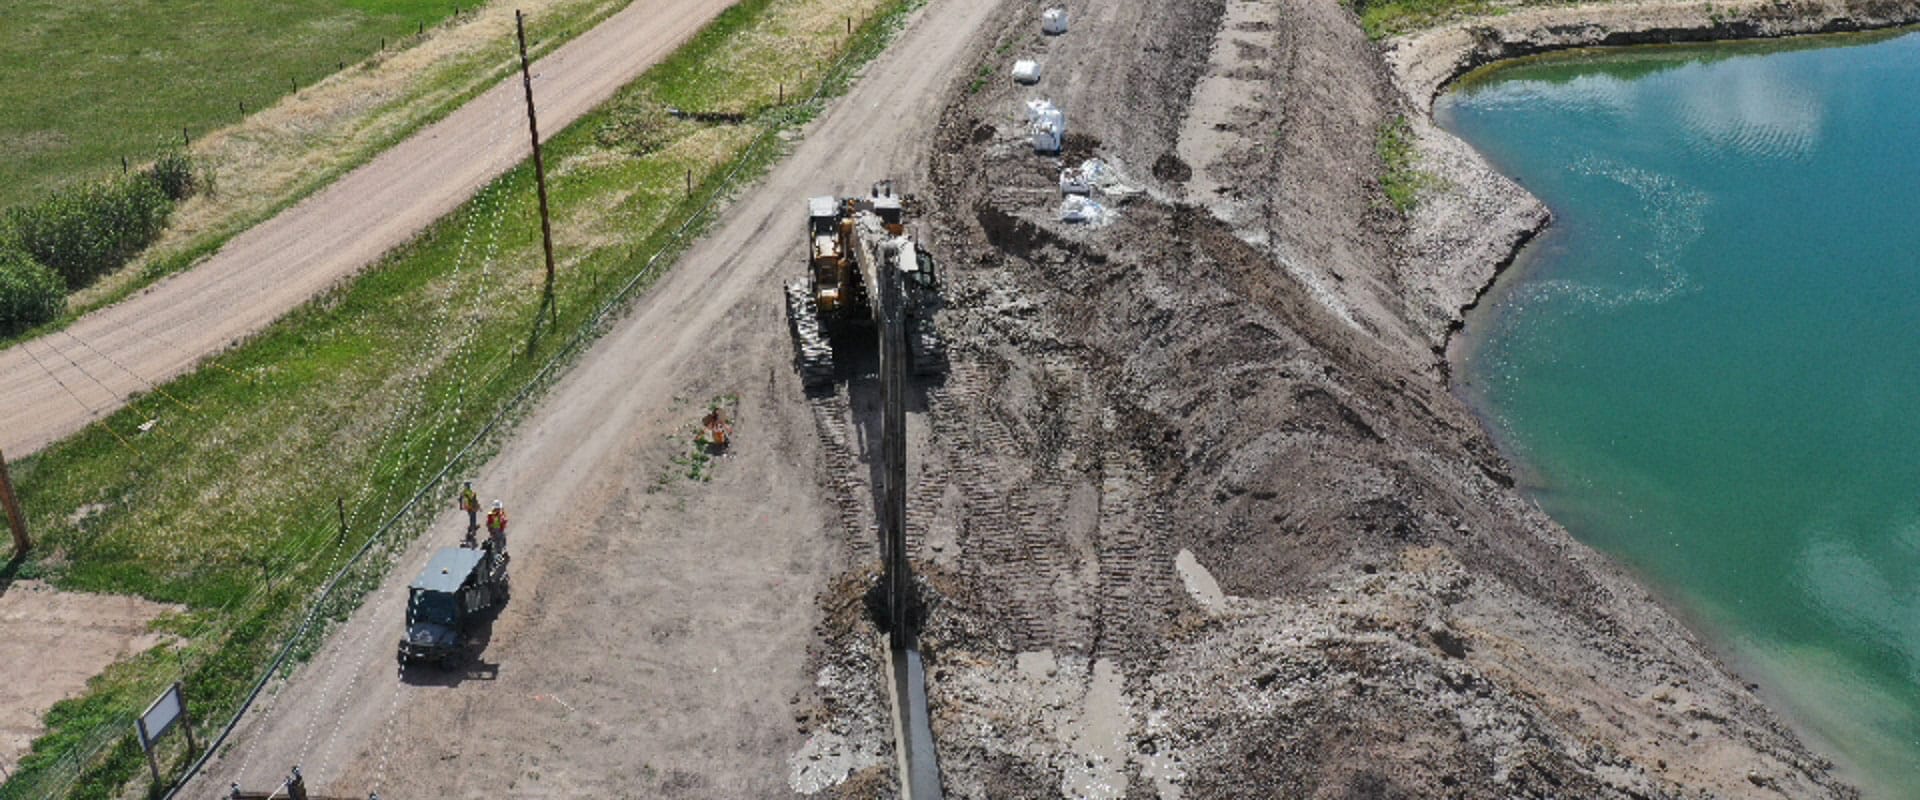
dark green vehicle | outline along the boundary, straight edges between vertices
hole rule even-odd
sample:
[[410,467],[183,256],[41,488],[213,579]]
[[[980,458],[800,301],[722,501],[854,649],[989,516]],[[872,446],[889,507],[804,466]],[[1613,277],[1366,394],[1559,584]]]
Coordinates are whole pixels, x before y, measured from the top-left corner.
[[491,541],[482,541],[479,545],[445,548],[436,553],[410,587],[405,633],[398,645],[397,659],[402,667],[422,661],[448,666],[463,653],[466,635],[476,621],[497,610],[509,597],[508,553],[495,550]]

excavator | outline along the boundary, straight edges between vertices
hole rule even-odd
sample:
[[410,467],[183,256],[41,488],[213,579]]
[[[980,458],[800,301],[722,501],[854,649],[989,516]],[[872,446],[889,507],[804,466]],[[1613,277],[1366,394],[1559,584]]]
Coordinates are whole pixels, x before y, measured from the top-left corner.
[[803,384],[810,389],[830,385],[836,377],[834,358],[837,340],[858,329],[872,329],[881,313],[874,295],[882,284],[878,270],[893,270],[898,274],[910,366],[917,375],[937,374],[946,368],[945,346],[933,324],[933,313],[941,301],[934,259],[908,231],[904,220],[911,200],[897,193],[891,180],[875,184],[866,197],[815,196],[807,201],[807,277],[785,285],[789,319],[796,346],[796,359]]

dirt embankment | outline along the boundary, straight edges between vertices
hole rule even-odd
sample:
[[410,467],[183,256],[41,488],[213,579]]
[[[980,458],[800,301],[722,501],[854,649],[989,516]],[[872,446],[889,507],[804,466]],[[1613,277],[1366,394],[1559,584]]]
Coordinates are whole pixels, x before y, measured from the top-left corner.
[[[1007,3],[971,77],[1037,57],[1047,76],[1033,89],[993,80],[958,94],[941,123],[929,188],[947,273],[954,375],[929,392],[931,431],[917,450],[914,531],[936,599],[925,638],[932,712],[947,791],[957,797],[1427,797],[1853,796],[1853,791],[1645,591],[1526,502],[1472,414],[1448,392],[1437,347],[1516,240],[1545,222],[1545,211],[1497,174],[1455,183],[1455,196],[1407,220],[1383,210],[1374,131],[1409,108],[1419,120],[1440,77],[1415,97],[1379,51],[1340,5],[1312,0],[1147,0],[1125,4],[1070,3],[1072,33],[1044,38],[1030,6]],[[1103,197],[1119,218],[1097,229],[1059,221],[1058,160],[1034,155],[1021,116],[1028,98],[1054,100],[1068,118],[1067,162],[1103,156],[1142,194]],[[1461,145],[1446,158],[1481,162]]]

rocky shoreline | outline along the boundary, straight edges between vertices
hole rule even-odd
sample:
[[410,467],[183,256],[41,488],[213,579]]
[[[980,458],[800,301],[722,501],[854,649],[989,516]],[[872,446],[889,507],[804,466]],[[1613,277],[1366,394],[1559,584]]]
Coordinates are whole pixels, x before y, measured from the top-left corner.
[[[1421,167],[1437,177],[1437,188],[1422,197],[1400,245],[1403,273],[1425,279],[1428,334],[1442,379],[1451,382],[1452,343],[1475,308],[1532,241],[1552,223],[1552,213],[1538,198],[1497,171],[1470,145],[1434,124],[1433,103],[1456,80],[1503,61],[1572,49],[1762,39],[1881,30],[1920,24],[1920,3],[1877,0],[1689,2],[1642,0],[1521,10],[1502,16],[1472,18],[1396,37],[1382,44],[1381,54],[1416,130]],[[1771,707],[1764,694],[1756,700]]]

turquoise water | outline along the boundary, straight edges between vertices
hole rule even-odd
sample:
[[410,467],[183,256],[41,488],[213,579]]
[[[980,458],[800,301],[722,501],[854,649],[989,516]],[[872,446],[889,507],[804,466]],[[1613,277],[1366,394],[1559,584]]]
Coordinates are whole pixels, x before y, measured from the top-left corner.
[[1874,796],[1920,798],[1920,33],[1801,41],[1576,54],[1521,63],[1474,78],[1440,100],[1436,118],[1548,204],[1556,220],[1490,294],[1460,340],[1456,380],[1527,475],[1533,497],[1577,536],[1626,564],[1725,646],[1738,672],[1757,682]]

